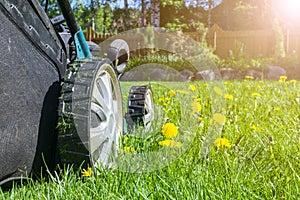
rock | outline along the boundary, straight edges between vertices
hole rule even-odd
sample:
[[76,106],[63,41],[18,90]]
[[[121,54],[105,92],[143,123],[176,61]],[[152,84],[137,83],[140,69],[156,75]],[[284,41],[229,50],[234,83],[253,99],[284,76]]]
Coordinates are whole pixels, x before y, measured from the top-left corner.
[[177,71],[174,69],[170,67],[160,64],[150,63],[152,64],[146,64],[136,67],[129,71],[124,73],[120,78],[121,81],[187,81],[187,79]]
[[216,77],[214,72],[211,70],[210,69],[206,70],[200,71],[196,73],[193,80],[195,81],[199,80],[203,80],[210,81],[215,80]]
[[245,76],[249,76],[253,77],[254,80],[258,80],[263,78],[263,72],[260,71],[255,69],[248,69],[250,70],[246,70],[244,73],[244,77],[243,78],[247,77]]
[[192,71],[188,70],[184,69],[186,70],[183,70],[179,72],[181,76],[182,74],[183,78],[184,76],[186,80],[192,80],[194,76],[194,73]]
[[271,80],[279,80],[280,76],[286,76],[286,70],[281,67],[277,66],[270,66],[265,69],[265,78]]
[[228,80],[241,79],[243,78],[242,73],[240,70],[229,68],[221,68],[220,70],[221,76],[223,80]]

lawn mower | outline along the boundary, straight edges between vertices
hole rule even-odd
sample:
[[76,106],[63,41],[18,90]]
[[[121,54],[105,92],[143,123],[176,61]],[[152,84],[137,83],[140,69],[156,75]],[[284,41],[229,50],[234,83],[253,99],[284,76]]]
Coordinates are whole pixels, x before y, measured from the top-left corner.
[[128,110],[124,118],[122,107],[122,97],[118,77],[124,72],[129,56],[129,47],[125,41],[118,39],[112,42],[107,51],[107,57],[98,58],[93,56],[81,30],[78,26],[68,0],[57,0],[63,15],[50,19],[37,0],[0,0],[0,85],[0,114],[0,185],[8,181],[30,177],[32,173],[39,176],[42,172],[55,170],[58,164],[72,164],[76,166],[90,166],[94,171],[99,166],[111,167],[118,156],[120,138],[127,127],[133,127],[136,122],[148,127],[153,117],[152,89],[148,86],[133,86],[130,90],[128,101]]

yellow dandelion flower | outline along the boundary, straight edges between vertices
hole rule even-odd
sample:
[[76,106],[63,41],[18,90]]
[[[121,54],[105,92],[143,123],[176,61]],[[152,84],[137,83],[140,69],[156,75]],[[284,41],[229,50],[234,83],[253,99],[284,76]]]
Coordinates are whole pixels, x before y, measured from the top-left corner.
[[162,128],[162,135],[167,138],[173,138],[177,136],[178,132],[178,127],[173,123],[166,123]]
[[252,92],[252,97],[261,97],[261,94],[254,92],[253,94]]
[[183,94],[189,94],[189,91],[185,90],[176,90],[176,92]]
[[157,143],[161,146],[170,147],[182,147],[182,143],[171,140],[162,140],[164,141],[160,141]]
[[168,91],[169,96],[175,96],[176,94],[177,93],[173,90],[169,90],[169,93]]
[[274,111],[280,111],[280,107],[276,107],[275,106]]
[[261,90],[262,88],[259,84],[257,87],[258,90]]
[[192,107],[193,113],[201,112],[202,108],[201,104],[199,102],[195,101],[192,103]]
[[253,80],[254,78],[255,77],[251,76],[248,75],[244,77],[247,79]]
[[92,168],[90,167],[89,166],[87,170],[85,169],[84,168],[81,172],[83,177],[88,177],[92,175]]
[[297,80],[293,79],[289,81],[290,84],[294,84],[292,85],[295,86],[297,82]]
[[216,86],[213,88],[213,89],[215,93],[222,96],[223,94],[223,93],[222,89]]
[[124,136],[124,140],[127,141],[129,139],[128,136]]
[[201,100],[202,99],[197,96],[192,96],[193,100],[196,101],[200,102]]
[[280,76],[280,80],[285,81],[287,78],[287,76]]
[[224,138],[217,138],[215,141],[215,146],[220,147],[225,147],[230,148],[231,146],[230,141],[228,139]]
[[135,148],[133,147],[129,147],[127,146],[123,148],[124,152],[128,152],[133,153],[135,152]]
[[222,125],[223,124],[226,122],[226,119],[224,115],[220,113],[215,113],[213,116],[213,120],[217,122],[217,123]]
[[226,113],[226,109],[224,108],[220,109],[222,110],[222,113]]
[[250,127],[252,130],[258,131],[256,132],[261,132],[261,128],[259,126],[253,125]]
[[196,89],[196,86],[191,84],[190,86],[189,84],[189,89],[193,91],[197,90]]
[[165,100],[164,97],[159,97],[158,102],[160,102],[160,103],[164,101]]
[[225,94],[224,98],[227,99],[233,99],[233,95],[229,94]]

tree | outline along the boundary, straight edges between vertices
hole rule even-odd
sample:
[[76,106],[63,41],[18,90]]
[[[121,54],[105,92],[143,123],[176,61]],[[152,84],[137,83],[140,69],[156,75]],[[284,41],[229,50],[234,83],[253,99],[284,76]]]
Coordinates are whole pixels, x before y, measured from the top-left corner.
[[41,5],[44,9],[46,13],[49,17],[49,18],[53,18],[61,14],[60,8],[59,7],[56,1],[57,0],[38,0]]
[[153,27],[160,27],[160,5],[161,1],[159,0],[151,0],[151,9],[150,14],[151,12],[151,17],[150,22]]
[[212,10],[212,23],[217,23],[222,29],[227,30],[234,30],[267,29],[272,29],[273,23],[273,19],[275,18],[274,9],[272,5],[275,0],[223,0],[221,4]]
[[107,4],[106,4],[96,9],[95,14],[95,18],[96,32],[103,34],[111,33],[111,28],[113,21],[113,13],[111,7]]
[[145,7],[146,3],[145,5],[145,0],[141,0],[141,16],[142,14],[141,19],[142,23],[142,27],[146,27],[145,20]]
[[130,22],[129,7],[128,0],[124,0],[124,4],[125,16],[125,21],[124,19],[125,23],[125,27],[127,31],[128,30],[130,26]]
[[75,16],[77,20],[78,25],[84,30],[89,28],[92,24],[91,25],[91,20],[89,20],[93,17],[91,17],[91,13],[89,7],[84,4],[83,3],[81,0],[76,0],[75,5],[74,3],[73,11]]

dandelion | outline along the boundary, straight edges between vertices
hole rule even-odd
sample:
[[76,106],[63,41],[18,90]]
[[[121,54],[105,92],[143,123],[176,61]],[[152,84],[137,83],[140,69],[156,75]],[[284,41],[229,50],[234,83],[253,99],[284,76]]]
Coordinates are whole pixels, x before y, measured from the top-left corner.
[[262,88],[259,84],[257,87],[258,90],[261,90]]
[[171,98],[167,97],[166,99],[165,97],[165,101],[169,101],[167,102],[171,101]]
[[298,81],[293,79],[291,80],[287,83],[293,84],[295,86],[297,82]]
[[233,95],[229,94],[225,94],[224,98],[227,99],[233,99]]
[[285,81],[287,78],[287,76],[280,76],[280,79],[278,80]]
[[280,107],[276,107],[275,106],[274,111],[280,111]]
[[182,145],[182,143],[171,140],[162,140],[164,141],[160,141],[157,143],[161,146],[170,147],[181,147]]
[[123,148],[124,152],[128,152],[133,153],[135,152],[135,148],[133,147],[129,147],[127,146]]
[[203,121],[203,118],[202,117],[198,117],[198,121],[201,122]]
[[261,132],[261,130],[259,126],[253,125],[250,127],[252,130],[258,131],[256,132]]
[[218,124],[223,125],[226,121],[226,119],[224,115],[220,113],[215,113],[213,116],[213,120],[217,122]]
[[230,148],[231,146],[230,141],[228,139],[224,138],[217,138],[215,141],[215,146],[220,147],[225,147]]
[[245,78],[251,80],[255,79],[254,78],[253,76],[246,75]]
[[162,128],[162,135],[167,138],[173,138],[177,136],[178,132],[178,127],[173,123],[166,123]]
[[159,97],[158,102],[160,103],[164,101],[164,97]]
[[176,92],[183,94],[187,94],[188,96],[189,92],[190,91],[184,90],[177,90]]
[[195,91],[196,90],[196,86],[194,85],[189,85],[190,90]]
[[201,112],[202,108],[201,104],[199,102],[195,101],[192,103],[192,107],[193,113]]
[[213,88],[213,89],[216,94],[220,95],[224,94],[223,93],[222,89],[216,86]]
[[222,113],[226,113],[226,109],[224,108],[220,109],[222,110]]
[[87,170],[85,169],[81,170],[83,171],[81,172],[83,177],[88,177],[92,175],[92,168],[90,167],[89,166]]
[[202,99],[196,96],[192,96],[193,100],[198,102],[202,101],[200,100]]
[[261,94],[254,92],[253,94],[252,92],[252,97],[261,97]]
[[169,93],[168,91],[169,96],[175,96],[176,94],[177,93],[173,90],[169,90]]

